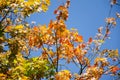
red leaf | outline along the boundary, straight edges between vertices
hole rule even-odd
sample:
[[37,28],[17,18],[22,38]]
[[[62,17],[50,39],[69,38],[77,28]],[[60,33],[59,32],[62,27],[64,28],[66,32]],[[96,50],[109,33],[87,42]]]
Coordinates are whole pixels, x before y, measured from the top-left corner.
[[54,12],[54,14],[57,14],[58,10],[56,9]]
[[112,66],[111,72],[115,74],[119,69],[120,71],[120,68],[118,66],[114,66],[113,68]]
[[88,41],[88,44],[91,44],[93,40],[91,36]]

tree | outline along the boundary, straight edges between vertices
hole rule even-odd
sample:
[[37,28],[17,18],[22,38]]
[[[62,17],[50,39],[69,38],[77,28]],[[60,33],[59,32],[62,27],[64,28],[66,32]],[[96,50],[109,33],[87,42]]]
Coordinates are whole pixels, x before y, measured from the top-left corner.
[[[110,31],[116,26],[116,21],[119,17],[120,19],[120,15],[118,12],[116,15],[117,18],[112,17],[106,18],[106,25],[107,26],[98,28],[98,33],[95,38],[90,37],[88,41],[86,43],[83,39],[83,36],[78,33],[76,29],[72,28],[71,30],[68,30],[66,25],[65,22],[68,18],[68,9],[70,5],[70,0],[66,0],[66,2],[64,5],[60,5],[54,12],[56,16],[56,20],[51,20],[49,24],[47,25],[30,25],[26,20],[25,22],[25,18],[36,12],[46,12],[50,4],[50,0],[1,0],[0,3],[0,79],[3,80],[39,80],[43,79],[52,80],[71,80],[69,79],[78,80],[99,80],[103,74],[109,75],[111,74],[116,75],[119,71],[120,69],[118,65],[120,64],[118,49],[114,50],[104,49],[102,51],[101,47],[105,40],[109,38]],[[65,66],[72,63],[76,65],[78,68],[79,72],[73,73],[70,70],[64,69],[61,70],[60,67]],[[40,56],[34,57],[29,57],[31,50],[36,50],[34,49],[38,49],[41,51]],[[117,4],[116,0],[112,0],[112,2],[111,6],[113,6]],[[105,31],[102,31],[104,27]]]

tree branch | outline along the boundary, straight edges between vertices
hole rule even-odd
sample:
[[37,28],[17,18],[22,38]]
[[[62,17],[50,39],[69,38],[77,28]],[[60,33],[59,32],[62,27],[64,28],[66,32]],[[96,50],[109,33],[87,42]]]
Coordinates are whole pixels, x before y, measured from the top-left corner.
[[2,22],[7,16],[10,11],[10,7],[9,9],[1,20],[0,23],[1,25]]

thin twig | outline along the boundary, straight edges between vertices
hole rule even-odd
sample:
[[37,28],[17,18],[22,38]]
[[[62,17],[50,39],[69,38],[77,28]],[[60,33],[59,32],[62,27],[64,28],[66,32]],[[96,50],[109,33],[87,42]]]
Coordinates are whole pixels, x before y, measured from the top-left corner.
[[2,22],[7,16],[10,11],[10,7],[9,9],[1,20],[0,23],[1,25]]

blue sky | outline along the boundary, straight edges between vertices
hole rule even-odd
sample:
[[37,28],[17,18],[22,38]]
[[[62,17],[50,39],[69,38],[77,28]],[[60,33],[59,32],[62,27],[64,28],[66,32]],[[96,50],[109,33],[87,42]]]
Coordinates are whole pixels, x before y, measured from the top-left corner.
[[[84,38],[85,41],[87,41],[89,37],[94,37],[96,35],[97,31],[97,29],[101,26],[106,27],[104,26],[105,24],[105,18],[109,17],[108,16],[108,15],[110,8],[110,0],[71,0],[71,4],[69,8],[69,17],[67,21],[66,22],[68,29],[72,28],[72,27],[76,28],[79,32]],[[34,21],[36,21],[36,24],[48,24],[51,19],[55,20],[55,16],[56,17],[53,13],[54,11],[59,5],[64,3],[66,1],[64,0],[51,0],[51,4],[48,11],[45,13],[37,13],[33,14],[28,18],[27,19],[29,22]],[[119,35],[120,33],[120,18],[117,22],[117,24],[116,28],[112,29],[112,31],[110,35],[111,39],[110,40],[106,40],[106,41],[102,47],[103,48],[113,49],[117,49],[118,48],[120,52],[120,41],[119,43],[120,39]],[[114,17],[115,16],[115,12],[120,12],[120,6],[115,6],[112,8],[111,15],[110,17]],[[106,76],[108,77],[104,77],[100,80],[113,80],[113,78]],[[34,56],[38,54],[36,52],[36,54]]]

